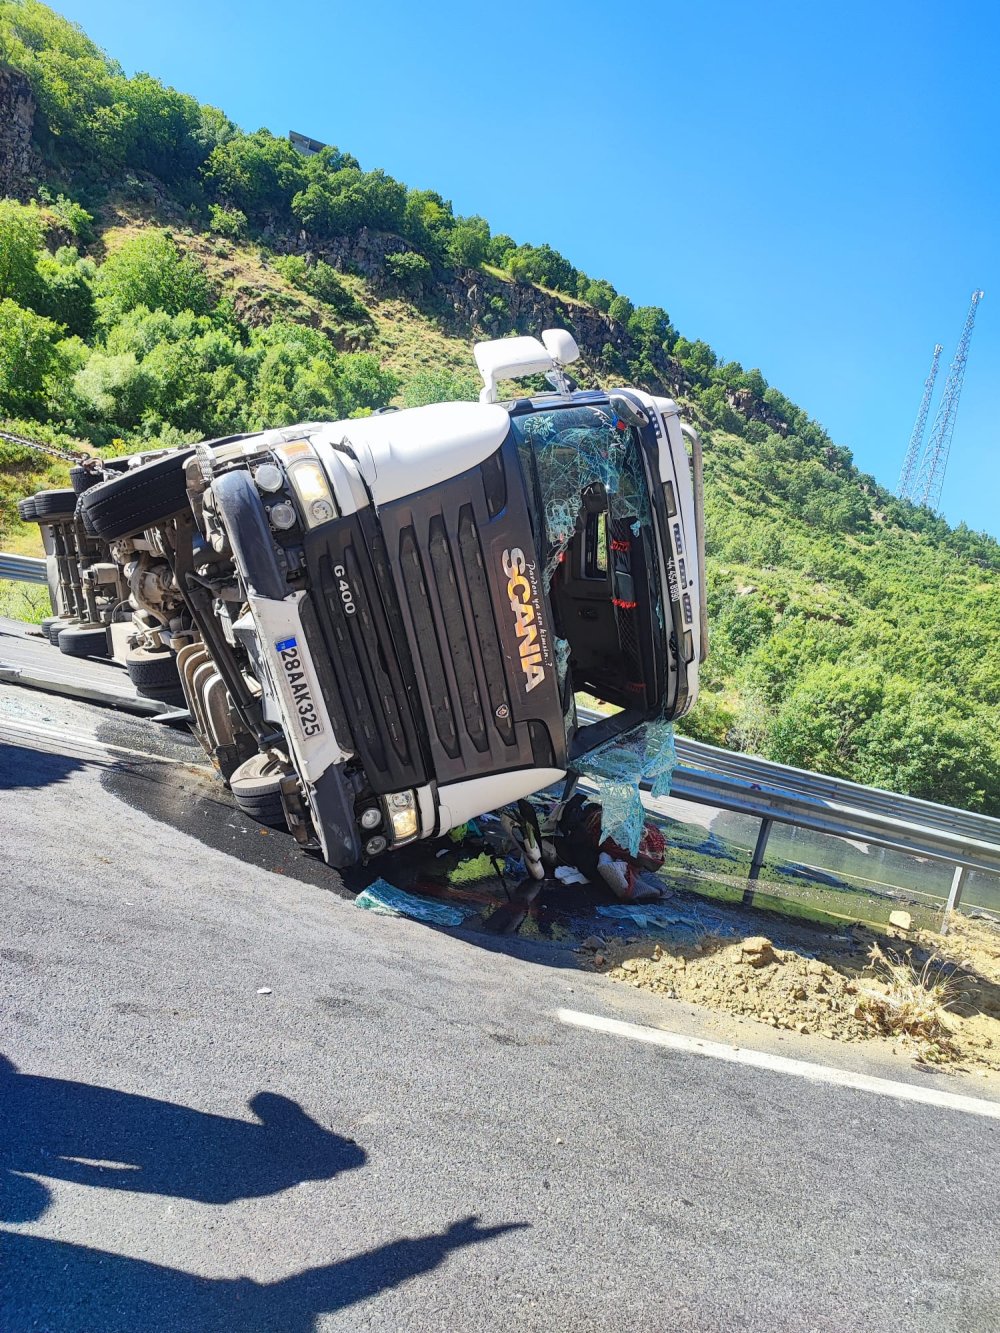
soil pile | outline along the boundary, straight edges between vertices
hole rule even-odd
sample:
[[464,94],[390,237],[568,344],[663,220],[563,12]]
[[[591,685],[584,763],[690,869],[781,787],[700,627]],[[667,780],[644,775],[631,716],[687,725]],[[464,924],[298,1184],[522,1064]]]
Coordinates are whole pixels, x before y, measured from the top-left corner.
[[802,946],[781,947],[776,938],[758,935],[735,939],[706,936],[695,944],[680,945],[661,940],[613,941],[587,940],[594,967],[614,979],[671,998],[747,1016],[776,1027],[848,1042],[889,1038],[895,1050],[929,1064],[954,1066],[1000,1074],[1000,930],[990,923],[958,919],[946,937],[930,932],[877,932],[859,926],[813,953]]

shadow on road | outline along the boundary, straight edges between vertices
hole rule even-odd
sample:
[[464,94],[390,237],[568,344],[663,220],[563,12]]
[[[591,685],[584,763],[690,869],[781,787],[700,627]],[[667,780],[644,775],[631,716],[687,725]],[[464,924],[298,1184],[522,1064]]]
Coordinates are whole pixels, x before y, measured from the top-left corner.
[[325,1180],[364,1164],[367,1155],[354,1141],[335,1134],[309,1117],[295,1101],[275,1093],[260,1092],[248,1103],[257,1120],[234,1119],[110,1088],[18,1073],[11,1062],[0,1055],[0,1220],[10,1222],[34,1221],[47,1210],[51,1197],[47,1187],[30,1176],[216,1204],[273,1194],[306,1180]]
[[223,1279],[203,1277],[152,1263],[26,1234],[0,1231],[0,1266],[5,1272],[0,1297],[0,1326],[8,1333],[44,1328],[47,1333],[129,1333],[148,1328],[206,1333],[311,1333],[318,1315],[335,1313],[438,1267],[450,1252],[524,1227],[524,1222],[483,1228],[473,1216],[452,1224],[444,1232],[394,1241],[343,1260],[303,1271],[275,1282],[261,1283],[249,1278]]
[[8,743],[0,743],[0,790],[32,789],[52,785],[63,781],[72,773],[85,767],[85,760],[66,755],[51,753]]

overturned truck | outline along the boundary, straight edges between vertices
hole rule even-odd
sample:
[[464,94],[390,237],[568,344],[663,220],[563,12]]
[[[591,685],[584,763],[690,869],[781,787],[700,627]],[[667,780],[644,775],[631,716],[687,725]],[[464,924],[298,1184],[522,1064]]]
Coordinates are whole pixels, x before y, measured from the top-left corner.
[[[184,704],[193,731],[247,814],[286,827],[340,869],[447,830],[583,771],[607,772],[600,755],[639,754],[629,778],[638,780],[669,724],[693,705],[705,648],[700,442],[673,402],[635,389],[579,391],[566,369],[579,354],[568,332],[549,332],[478,344],[474,353],[485,384],[478,403],[452,402],[329,423],[308,423],[135,457],[82,480],[76,505],[66,502],[59,550],[86,549],[91,571],[61,576],[72,605],[51,623],[52,634],[119,659],[142,692]],[[501,382],[545,375],[552,391],[498,402]],[[576,713],[579,693],[601,701],[610,711],[586,723]],[[88,585],[107,594],[99,603],[84,596]]]

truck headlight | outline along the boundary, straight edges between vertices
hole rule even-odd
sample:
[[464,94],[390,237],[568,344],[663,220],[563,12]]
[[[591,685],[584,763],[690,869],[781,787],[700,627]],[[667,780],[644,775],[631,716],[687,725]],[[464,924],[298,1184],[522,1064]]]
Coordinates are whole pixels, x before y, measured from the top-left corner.
[[405,842],[417,836],[419,829],[418,815],[415,797],[412,791],[391,794],[387,799],[388,811],[392,826],[395,843]]
[[311,528],[335,518],[338,512],[331,489],[322,465],[304,441],[297,441],[287,445],[279,446],[275,451],[285,462],[288,482],[298,502],[305,526]]

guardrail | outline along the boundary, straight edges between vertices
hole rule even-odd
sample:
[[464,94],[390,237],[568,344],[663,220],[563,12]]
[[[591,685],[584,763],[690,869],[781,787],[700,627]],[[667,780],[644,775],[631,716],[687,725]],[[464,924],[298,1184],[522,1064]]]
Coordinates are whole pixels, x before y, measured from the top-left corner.
[[[682,737],[675,738],[678,760],[671,784],[671,797],[759,818],[761,823],[752,857],[744,901],[750,903],[763,864],[771,828],[776,822],[842,838],[853,839],[950,864],[955,867],[944,918],[959,904],[969,870],[1000,874],[1000,820],[722,749]],[[581,721],[596,721],[601,715],[580,709]],[[643,803],[655,812],[659,803],[648,796]]]
[[48,581],[46,561],[42,559],[24,556],[0,554],[0,579],[46,585]]
[[[777,822],[841,838],[853,839],[950,864],[955,867],[944,919],[959,904],[968,871],[975,870],[1000,875],[1000,820],[730,751],[681,737],[676,738],[678,764],[673,776],[672,797],[759,818],[761,823],[749,870],[745,901],[750,902],[764,859],[771,828]],[[0,578],[40,584],[48,583],[44,559],[0,554]],[[596,722],[602,714],[579,709],[581,721]],[[644,804],[655,811],[658,803],[648,796]]]

